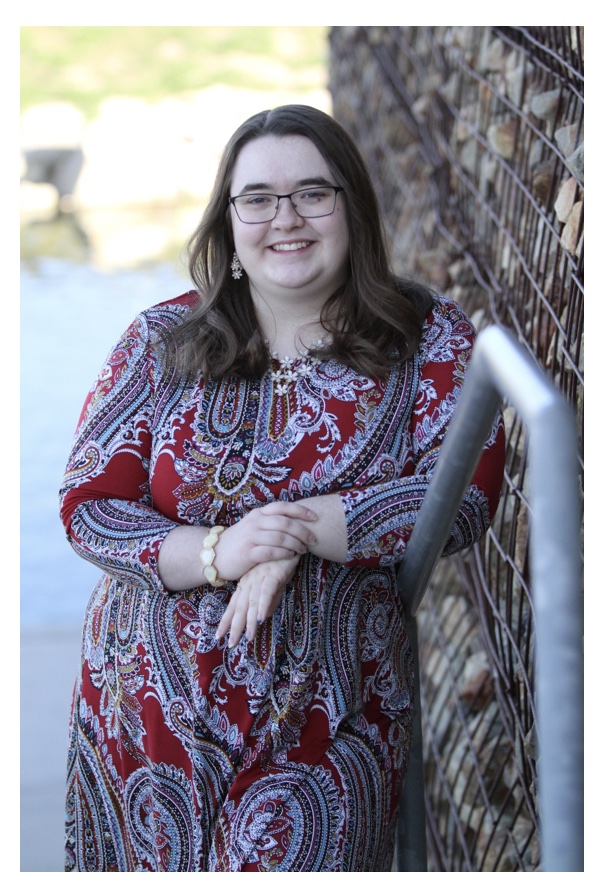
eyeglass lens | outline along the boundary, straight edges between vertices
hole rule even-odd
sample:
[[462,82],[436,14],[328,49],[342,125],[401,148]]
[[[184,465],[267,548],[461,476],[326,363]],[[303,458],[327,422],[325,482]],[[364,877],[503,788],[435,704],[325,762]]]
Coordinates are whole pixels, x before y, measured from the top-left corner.
[[257,193],[238,196],[233,199],[239,218],[245,223],[264,222],[272,220],[277,214],[279,202],[289,197],[297,213],[302,217],[319,217],[328,215],[334,212],[337,192],[334,187],[321,186],[298,191],[281,198],[273,194],[263,194]]

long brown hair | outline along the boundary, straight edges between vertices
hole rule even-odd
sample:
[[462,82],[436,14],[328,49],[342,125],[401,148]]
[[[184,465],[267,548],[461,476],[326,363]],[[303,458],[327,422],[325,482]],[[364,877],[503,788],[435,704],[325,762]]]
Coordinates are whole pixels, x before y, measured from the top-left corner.
[[367,375],[378,378],[400,360],[411,355],[418,347],[423,319],[432,301],[432,294],[421,284],[395,277],[390,268],[378,204],[366,165],[348,133],[329,115],[306,105],[287,105],[256,114],[242,124],[228,142],[219,165],[213,191],[202,220],[189,241],[189,270],[201,300],[182,322],[167,333],[166,346],[169,359],[181,372],[217,377],[234,374],[250,378],[260,377],[270,366],[270,356],[257,319],[247,277],[234,281],[230,270],[234,249],[228,204],[233,170],[240,151],[248,142],[265,135],[306,137],[314,143],[333,173],[338,186],[344,187],[350,239],[350,271],[347,283],[329,298],[322,311],[322,323],[331,336],[330,347],[312,350],[318,357],[332,357]]

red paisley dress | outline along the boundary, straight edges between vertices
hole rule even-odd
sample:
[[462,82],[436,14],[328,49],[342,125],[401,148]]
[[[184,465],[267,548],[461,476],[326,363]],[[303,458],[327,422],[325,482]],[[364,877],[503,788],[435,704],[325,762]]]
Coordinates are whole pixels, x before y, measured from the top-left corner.
[[[199,299],[193,291],[139,314],[110,354],[84,404],[61,491],[61,515],[73,549],[103,572],[86,608],[80,674],[75,688],[70,731],[67,795],[66,870],[87,871],[390,871],[399,797],[409,747],[413,676],[396,574],[459,393],[475,337],[470,321],[455,302],[437,298],[426,320],[420,350],[378,382],[333,361],[307,366],[303,375],[279,387],[268,372],[261,380],[185,378],[165,369],[156,343],[163,328],[173,326]],[[234,585],[169,593],[157,574],[157,557],[163,539],[176,524],[231,525],[260,503],[339,492],[347,514],[348,556],[344,565],[304,555],[275,615],[261,626],[254,640],[231,649],[214,635]],[[485,533],[496,507],[502,476],[504,435],[501,420],[495,424],[452,531],[446,553],[466,548]]]

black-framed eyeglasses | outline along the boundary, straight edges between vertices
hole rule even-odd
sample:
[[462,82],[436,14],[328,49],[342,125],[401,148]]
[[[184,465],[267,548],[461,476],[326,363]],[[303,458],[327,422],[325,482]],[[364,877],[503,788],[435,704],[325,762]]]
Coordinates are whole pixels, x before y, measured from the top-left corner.
[[305,218],[317,218],[331,215],[335,209],[337,194],[343,191],[343,187],[327,185],[309,187],[283,195],[268,193],[248,193],[229,198],[229,202],[234,206],[237,215],[242,223],[265,223],[273,220],[277,216],[280,200],[289,198],[298,216]]

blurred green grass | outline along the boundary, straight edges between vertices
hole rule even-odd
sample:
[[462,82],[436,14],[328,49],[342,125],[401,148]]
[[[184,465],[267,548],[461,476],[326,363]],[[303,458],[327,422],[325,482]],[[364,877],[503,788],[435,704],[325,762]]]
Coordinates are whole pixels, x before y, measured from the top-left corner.
[[131,96],[151,102],[200,90],[217,83],[250,89],[267,90],[283,89],[308,90],[326,87],[328,26],[202,26],[26,26],[21,28],[21,111],[42,103],[61,101],[71,103],[89,119],[95,116],[102,101],[110,96]]

